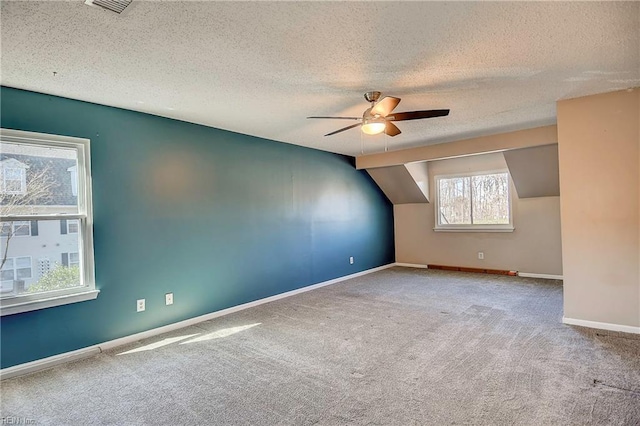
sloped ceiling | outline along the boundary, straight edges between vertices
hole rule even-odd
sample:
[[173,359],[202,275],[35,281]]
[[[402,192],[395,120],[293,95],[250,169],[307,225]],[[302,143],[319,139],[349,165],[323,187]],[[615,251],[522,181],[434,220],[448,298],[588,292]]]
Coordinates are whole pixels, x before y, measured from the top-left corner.
[[557,144],[513,150],[503,152],[504,157],[508,167],[519,198],[528,198],[552,196],[560,196],[558,148]]
[[426,162],[416,163],[386,167],[366,169],[369,174],[393,204],[429,203],[428,172],[428,166]]
[[[280,141],[352,155],[413,147],[554,123],[556,100],[640,85],[640,2],[379,2],[246,2],[134,1],[121,16],[83,4],[83,0],[34,2],[1,1],[1,84],[165,116]],[[309,121],[305,117],[313,115],[361,115],[367,105],[362,94],[371,89],[402,98],[398,111],[451,108],[450,117],[398,123],[403,133],[396,137],[363,137],[357,128],[325,139],[324,134],[349,124],[342,121]]]

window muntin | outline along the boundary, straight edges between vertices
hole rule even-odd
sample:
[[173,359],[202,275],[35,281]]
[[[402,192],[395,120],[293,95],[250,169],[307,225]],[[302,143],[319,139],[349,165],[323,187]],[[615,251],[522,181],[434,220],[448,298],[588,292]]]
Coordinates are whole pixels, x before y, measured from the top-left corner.
[[509,231],[513,230],[511,215],[510,187],[508,171],[492,171],[473,174],[440,176],[436,176],[436,230],[484,230]]
[[[2,273],[1,314],[6,315],[86,300],[94,299],[98,292],[95,288],[93,255],[89,140],[0,129],[0,160],[4,163],[23,164],[26,171],[25,193],[21,194],[0,193],[0,214],[1,218],[0,237],[0,268]],[[67,256],[66,266],[61,263],[63,253]],[[65,235],[60,232],[61,223],[65,223]],[[32,238],[13,238],[28,235]]]

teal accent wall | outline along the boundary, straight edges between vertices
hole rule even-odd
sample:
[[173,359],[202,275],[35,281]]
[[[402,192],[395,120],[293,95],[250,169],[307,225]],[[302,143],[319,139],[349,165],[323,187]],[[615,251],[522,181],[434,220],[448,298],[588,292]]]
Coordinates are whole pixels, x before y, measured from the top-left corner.
[[[101,292],[98,299],[0,318],[1,364],[4,368],[96,344],[394,262],[393,208],[366,172],[355,170],[353,158],[146,114],[32,92],[3,87],[0,91],[0,125],[5,128],[86,138],[91,139],[96,283]],[[136,299],[146,298],[146,312],[136,313]],[[174,292],[174,306],[164,306],[164,294]],[[354,255],[355,263],[350,266],[348,258]]]

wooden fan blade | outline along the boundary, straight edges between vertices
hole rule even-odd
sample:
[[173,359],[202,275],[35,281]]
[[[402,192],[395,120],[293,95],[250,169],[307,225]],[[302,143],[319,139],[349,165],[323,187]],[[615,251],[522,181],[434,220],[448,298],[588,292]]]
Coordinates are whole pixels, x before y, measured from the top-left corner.
[[390,97],[385,97],[378,101],[369,114],[373,115],[377,114],[383,117],[385,117],[393,111],[400,102],[401,100],[400,98]]
[[336,134],[350,129],[361,125],[361,123],[356,123],[358,124],[351,125],[340,129],[332,132],[325,135],[323,136],[328,136]]
[[313,116],[311,117],[307,117],[307,119],[336,119],[355,120],[361,120],[362,117],[339,117],[319,116]]
[[447,116],[451,110],[448,109],[442,109],[438,110],[433,110],[415,111],[396,113],[385,118],[390,121],[402,121],[420,119]]
[[385,132],[387,135],[392,137],[397,135],[401,133],[400,129],[397,126],[390,122],[387,122],[386,125]]

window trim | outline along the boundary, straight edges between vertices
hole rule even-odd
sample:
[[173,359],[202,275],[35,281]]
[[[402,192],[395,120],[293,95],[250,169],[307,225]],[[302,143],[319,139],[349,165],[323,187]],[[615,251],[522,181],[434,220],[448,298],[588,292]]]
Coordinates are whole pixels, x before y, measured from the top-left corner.
[[2,219],[16,221],[78,219],[79,233],[79,247],[77,252],[81,254],[83,265],[82,271],[84,286],[31,294],[24,294],[1,298],[0,303],[0,316],[8,315],[36,310],[94,299],[98,296],[99,292],[96,288],[95,277],[93,230],[92,192],[90,150],[90,139],[29,132],[7,129],[0,129],[0,138],[2,142],[12,143],[19,143],[47,147],[70,148],[76,150],[77,154],[78,178],[78,214],[70,214],[8,215]]
[[[434,216],[435,222],[433,230],[437,232],[513,232],[515,229],[513,221],[513,212],[512,183],[510,174],[508,169],[493,169],[491,170],[486,170],[462,173],[442,174],[434,176],[435,206]],[[506,173],[508,182],[508,198],[509,220],[509,224],[450,224],[444,225],[440,224],[440,190],[439,179],[446,179],[479,176],[495,174]]]

